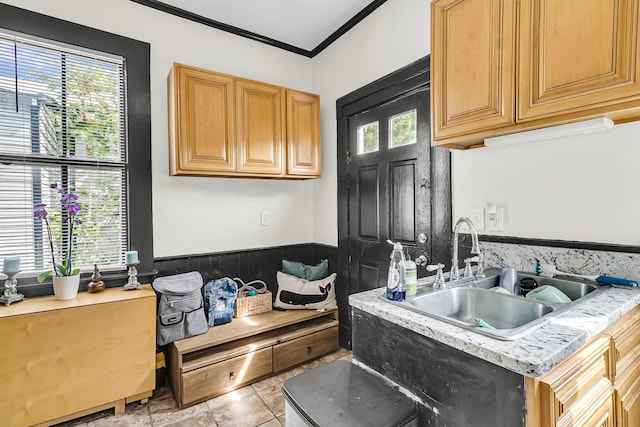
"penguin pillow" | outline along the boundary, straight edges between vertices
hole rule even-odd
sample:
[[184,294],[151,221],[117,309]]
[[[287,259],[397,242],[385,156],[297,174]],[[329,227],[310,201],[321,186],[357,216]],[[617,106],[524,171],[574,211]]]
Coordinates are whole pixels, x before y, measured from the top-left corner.
[[281,272],[277,272],[278,289],[273,306],[278,308],[287,309],[333,309],[337,308],[335,289],[335,284],[336,274],[334,273],[323,279],[311,281],[306,280]]

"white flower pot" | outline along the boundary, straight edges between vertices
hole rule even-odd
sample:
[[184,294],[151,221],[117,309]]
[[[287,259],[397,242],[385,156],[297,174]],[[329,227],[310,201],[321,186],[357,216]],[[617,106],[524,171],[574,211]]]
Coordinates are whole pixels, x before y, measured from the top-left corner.
[[79,275],[73,275],[75,276],[53,277],[53,285],[54,293],[56,300],[68,300],[76,298],[78,292],[79,286]]

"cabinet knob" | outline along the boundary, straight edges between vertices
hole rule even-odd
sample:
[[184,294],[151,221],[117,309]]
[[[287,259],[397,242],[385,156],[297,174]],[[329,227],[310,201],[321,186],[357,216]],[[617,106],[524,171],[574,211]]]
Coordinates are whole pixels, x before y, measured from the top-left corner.
[[312,352],[312,348],[311,346],[307,346],[307,353],[311,353]]
[[231,380],[235,380],[235,375],[234,371],[230,371],[229,374],[229,379]]

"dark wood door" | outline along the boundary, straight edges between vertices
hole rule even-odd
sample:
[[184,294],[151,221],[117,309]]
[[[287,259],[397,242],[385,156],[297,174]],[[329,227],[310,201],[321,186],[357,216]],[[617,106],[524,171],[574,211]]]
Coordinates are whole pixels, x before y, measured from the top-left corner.
[[[349,154],[348,173],[350,178],[349,207],[349,233],[351,284],[352,293],[386,285],[389,258],[392,247],[386,240],[400,241],[414,260],[420,254],[432,258],[430,228],[430,148],[429,133],[428,88],[426,87],[349,118]],[[422,244],[417,237],[421,232],[428,239]],[[394,137],[404,144],[393,147]]]
[[[431,147],[429,118],[430,76],[429,57],[425,57],[337,100],[338,141],[338,275],[336,286],[340,320],[340,345],[348,349],[351,345],[351,311],[347,302],[350,294],[386,285],[389,258],[392,248],[386,240],[400,241],[407,249],[413,259],[422,254],[428,257],[429,263],[440,262],[448,264],[451,257],[451,212],[450,155],[447,149]],[[391,149],[389,144],[390,120],[415,110],[415,144],[401,144]],[[373,145],[370,125],[377,122],[377,148]],[[418,277],[426,276],[426,269],[418,267]],[[422,232],[428,239],[423,244],[417,239]],[[405,116],[399,123],[401,128],[410,122]],[[408,142],[405,134],[403,141]]]

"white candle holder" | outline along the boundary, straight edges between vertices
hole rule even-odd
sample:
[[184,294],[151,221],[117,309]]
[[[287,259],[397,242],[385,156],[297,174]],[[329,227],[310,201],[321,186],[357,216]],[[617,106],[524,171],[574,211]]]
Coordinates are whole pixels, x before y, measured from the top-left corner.
[[128,264],[128,282],[124,286],[124,290],[142,290],[142,285],[138,282],[137,277],[137,270],[136,266],[140,263],[138,262],[132,264]]
[[19,272],[2,272],[8,276],[4,284],[4,291],[2,296],[0,296],[0,303],[3,303],[7,306],[14,302],[18,302],[24,299],[24,295],[17,292],[17,280],[14,276]]

